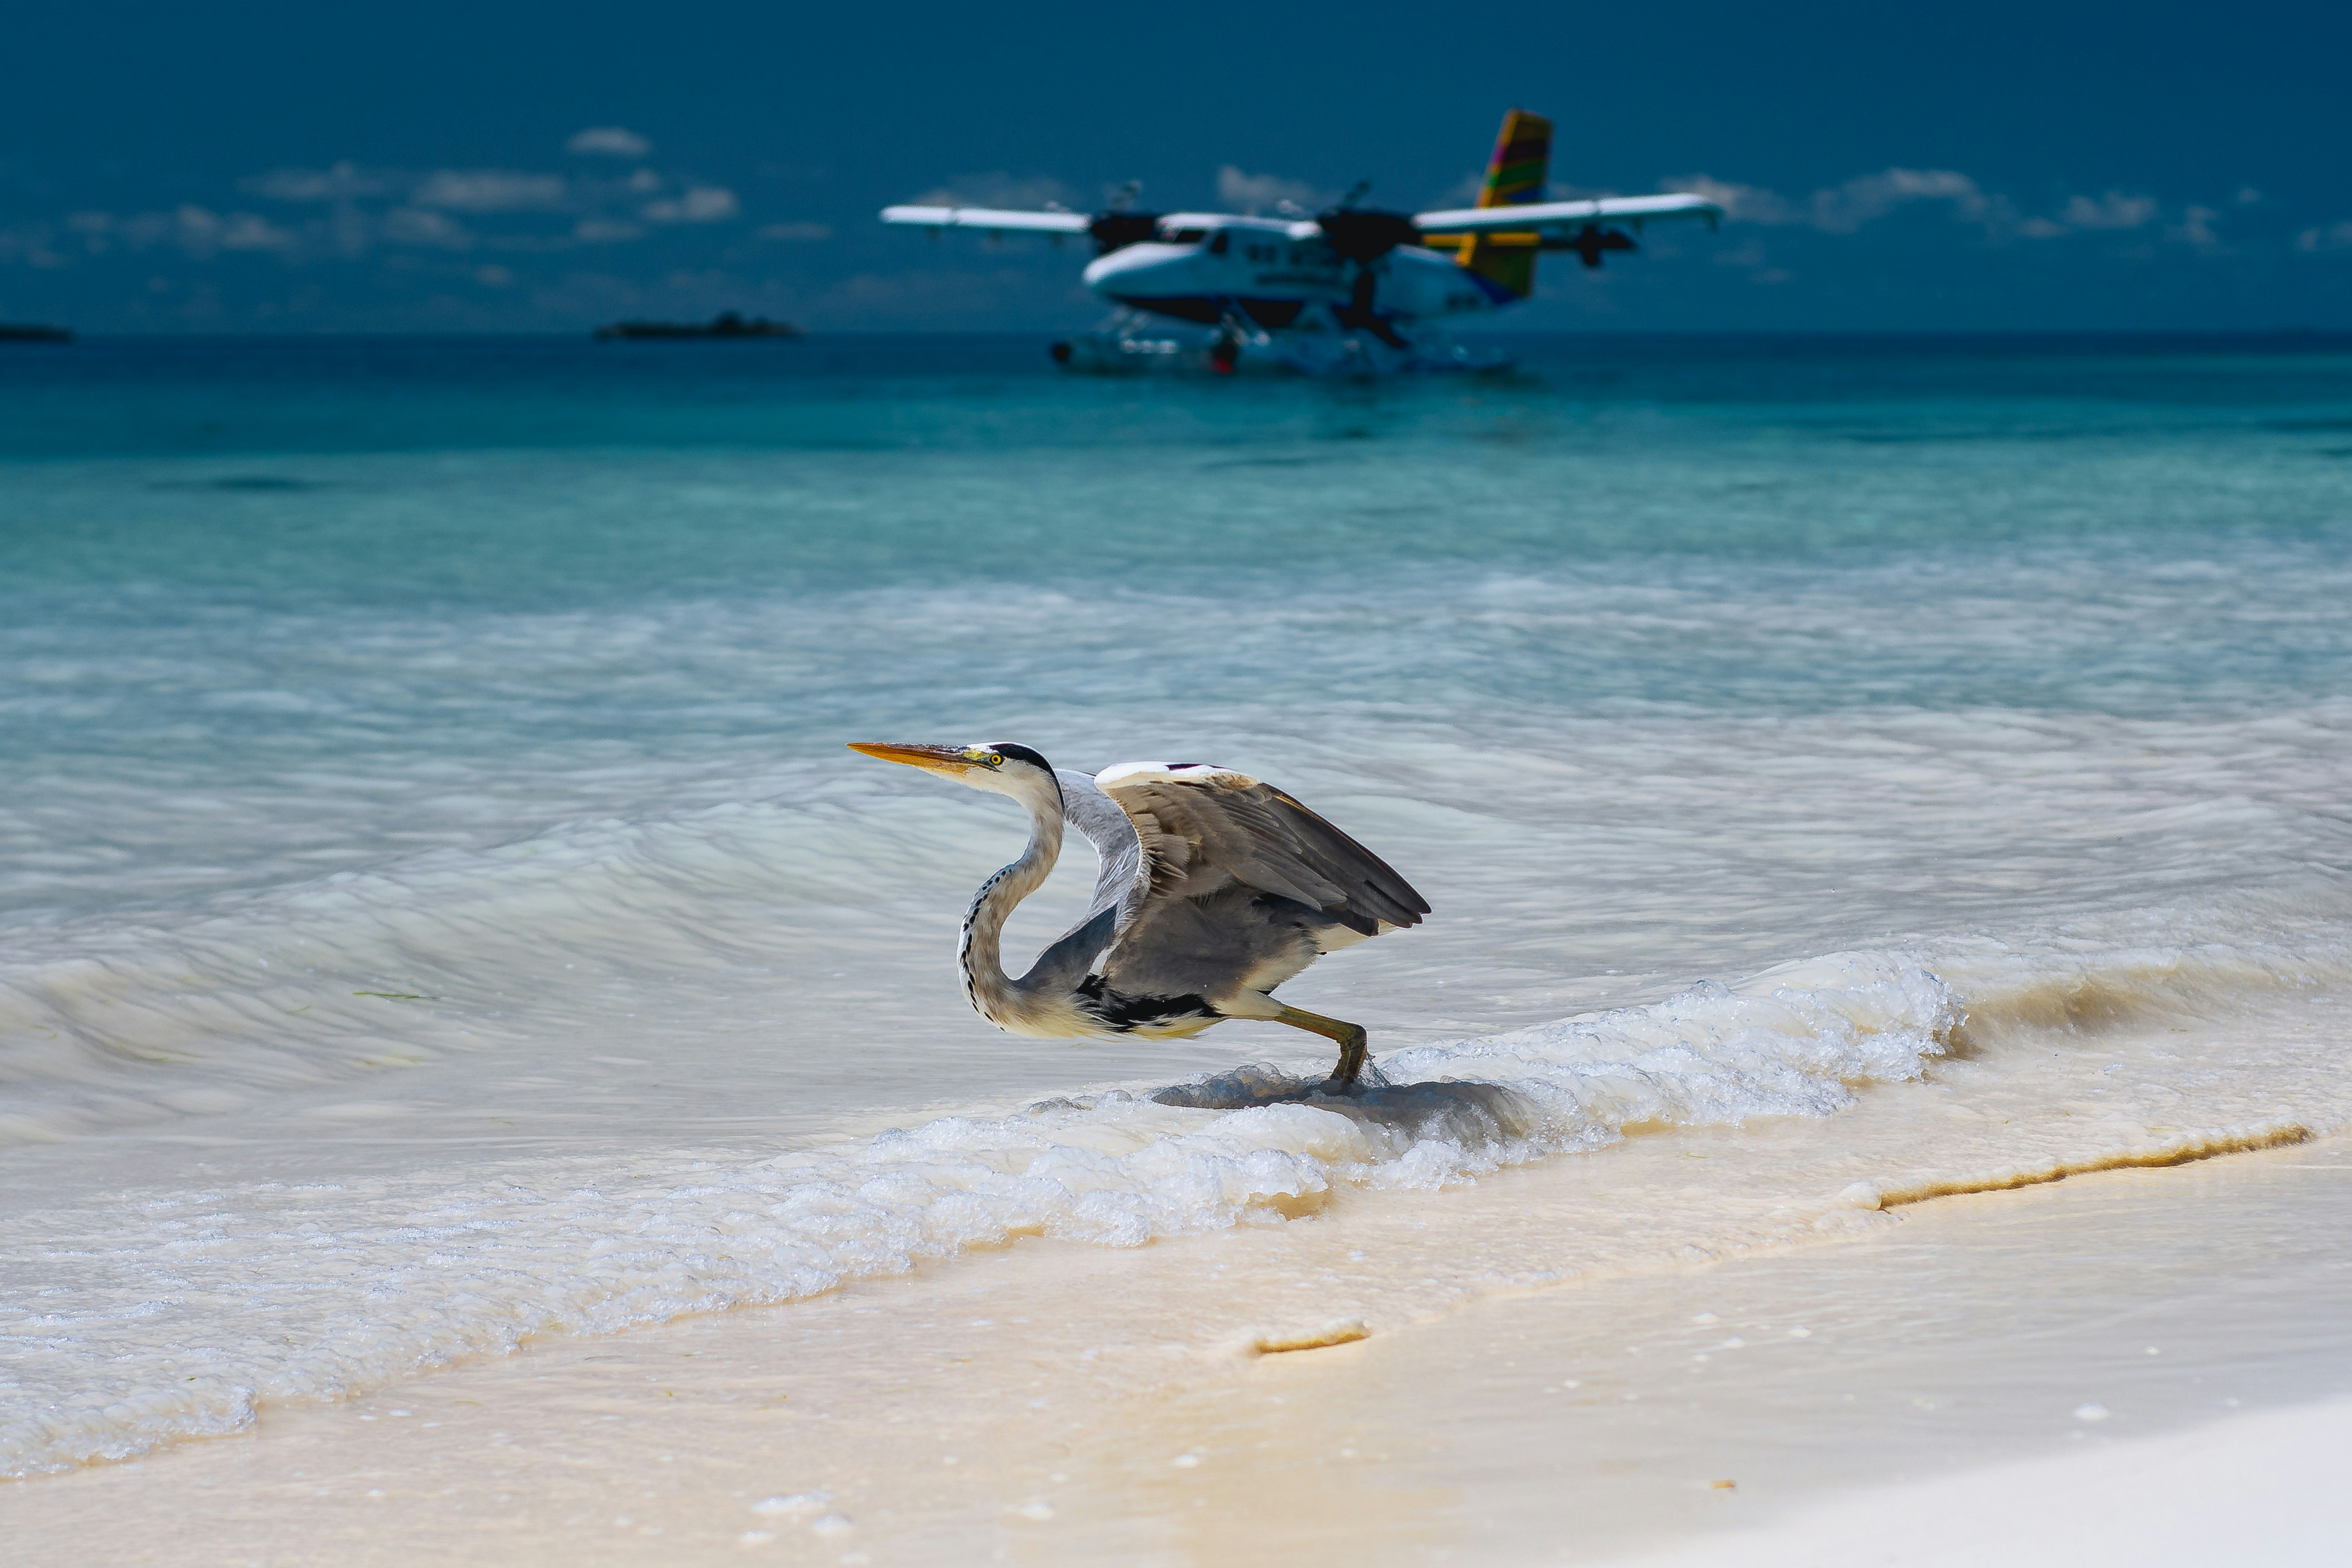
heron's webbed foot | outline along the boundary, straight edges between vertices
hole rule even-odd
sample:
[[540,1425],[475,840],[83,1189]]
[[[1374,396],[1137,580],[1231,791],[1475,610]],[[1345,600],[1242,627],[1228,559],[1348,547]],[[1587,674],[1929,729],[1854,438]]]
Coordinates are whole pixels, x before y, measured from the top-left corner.
[[1368,1060],[1368,1032],[1360,1026],[1285,1006],[1276,1021],[1323,1036],[1338,1043],[1340,1051],[1332,1076],[1322,1084],[1322,1091],[1331,1095],[1351,1092]]

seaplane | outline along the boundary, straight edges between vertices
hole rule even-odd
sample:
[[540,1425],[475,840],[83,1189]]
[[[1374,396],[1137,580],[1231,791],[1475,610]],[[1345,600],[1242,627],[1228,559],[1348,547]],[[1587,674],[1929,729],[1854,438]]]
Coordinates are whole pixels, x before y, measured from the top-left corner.
[[[1724,214],[1719,205],[1696,193],[1547,200],[1552,121],[1515,107],[1506,114],[1474,206],[1407,213],[1361,205],[1366,183],[1319,214],[1284,205],[1272,215],[1137,210],[1134,185],[1100,213],[900,204],[882,210],[883,223],[1008,235],[1086,236],[1096,250],[1082,277],[1089,290],[1118,309],[1108,329],[1052,345],[1055,359],[1075,369],[1108,370],[1203,360],[1212,373],[1234,374],[1245,354],[1304,372],[1486,368],[1496,362],[1451,341],[1445,325],[1515,305],[1533,295],[1538,257],[1545,251],[1571,251],[1591,269],[1611,254],[1635,251],[1646,225],[1700,220],[1712,231]],[[1188,323],[1192,341],[1157,326],[1167,321]]]

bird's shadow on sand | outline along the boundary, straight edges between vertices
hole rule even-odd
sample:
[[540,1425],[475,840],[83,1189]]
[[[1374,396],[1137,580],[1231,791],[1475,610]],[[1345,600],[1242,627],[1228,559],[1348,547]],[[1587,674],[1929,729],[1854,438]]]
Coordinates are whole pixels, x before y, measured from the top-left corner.
[[1402,1133],[1415,1141],[1439,1136],[1471,1146],[1535,1132],[1541,1121],[1540,1110],[1524,1095],[1502,1085],[1465,1080],[1393,1083],[1370,1065],[1349,1090],[1328,1091],[1324,1077],[1297,1077],[1269,1065],[1254,1064],[1193,1081],[1154,1090],[1141,1097],[1158,1104],[1197,1109],[1232,1110],[1286,1104],[1302,1104],[1346,1117],[1359,1125]]

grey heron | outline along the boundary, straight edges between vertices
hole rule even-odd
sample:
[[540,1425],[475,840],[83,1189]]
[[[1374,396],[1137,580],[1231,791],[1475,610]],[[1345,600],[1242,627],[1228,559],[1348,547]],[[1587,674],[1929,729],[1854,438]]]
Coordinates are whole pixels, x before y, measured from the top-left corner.
[[[1267,1019],[1332,1039],[1339,1055],[1326,1091],[1345,1091],[1366,1065],[1367,1032],[1360,1026],[1282,1005],[1269,994],[1328,952],[1420,921],[1431,906],[1389,865],[1283,791],[1233,770],[1198,763],[1120,764],[1095,775],[1055,768],[1033,748],[1002,742],[960,747],[853,742],[853,751],[926,770],[1023,804],[1032,821],[1026,851],[982,883],[963,922],[959,956],[968,998],[982,1016],[1009,1033],[1045,1037],[1190,1037],[1228,1018]],[[1076,827],[1096,846],[1100,869],[1087,914],[1016,979],[1002,968],[1001,934],[1012,910],[1044,883],[1060,855],[1066,825]]]

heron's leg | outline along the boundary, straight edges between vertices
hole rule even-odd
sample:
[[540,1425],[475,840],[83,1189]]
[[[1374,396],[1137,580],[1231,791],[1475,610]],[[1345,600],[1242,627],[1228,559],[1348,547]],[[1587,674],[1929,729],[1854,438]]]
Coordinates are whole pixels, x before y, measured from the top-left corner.
[[1330,1038],[1339,1046],[1339,1060],[1333,1074],[1324,1088],[1331,1091],[1344,1090],[1353,1085],[1367,1060],[1368,1035],[1363,1026],[1284,1005],[1274,1021]]

